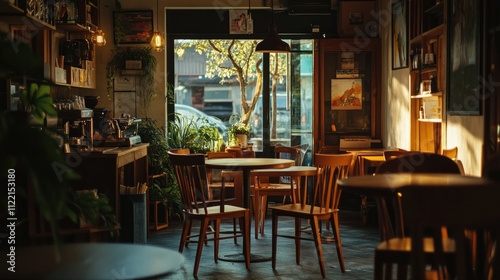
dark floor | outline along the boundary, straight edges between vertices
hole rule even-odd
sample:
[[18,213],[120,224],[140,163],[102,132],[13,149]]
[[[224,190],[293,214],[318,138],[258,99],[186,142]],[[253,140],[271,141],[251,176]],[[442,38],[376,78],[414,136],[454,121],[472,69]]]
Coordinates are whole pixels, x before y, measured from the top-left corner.
[[[247,271],[244,263],[225,261],[214,262],[212,242],[204,248],[198,274],[198,279],[312,279],[322,279],[313,241],[302,241],[301,252],[301,265],[295,265],[295,248],[292,239],[278,238],[278,246],[277,267],[275,271],[271,268],[271,261],[257,262],[251,263],[251,271]],[[326,267],[326,279],[373,279],[373,258],[374,248],[379,240],[378,227],[373,223],[364,226],[359,211],[340,210],[340,228],[346,269],[345,273],[341,273],[334,243],[323,243],[324,256]],[[178,248],[181,231],[180,221],[171,221],[169,227],[163,230],[151,232],[147,243],[177,250]],[[254,238],[252,225],[251,253],[271,257],[271,220],[269,214],[265,224],[266,234],[257,240]],[[184,249],[185,265],[176,273],[163,279],[197,279],[192,275],[196,248],[196,243]],[[225,256],[240,253],[242,249],[241,245],[235,245],[232,239],[222,240],[220,246],[220,256]],[[280,218],[279,231],[293,231],[293,220],[285,218]],[[232,223],[226,223],[226,226],[232,226]]]

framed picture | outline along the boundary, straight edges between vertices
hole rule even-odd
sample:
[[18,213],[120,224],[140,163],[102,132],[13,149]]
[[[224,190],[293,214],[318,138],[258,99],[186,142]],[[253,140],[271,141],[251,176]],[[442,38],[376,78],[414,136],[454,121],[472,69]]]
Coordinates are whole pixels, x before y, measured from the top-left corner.
[[114,95],[114,108],[113,113],[114,111],[114,117],[117,118],[121,117],[122,114],[129,114],[133,116],[137,115],[136,114],[136,92],[134,91],[128,91],[124,92],[115,92]]
[[372,16],[377,14],[375,5],[375,1],[340,1],[340,10],[338,13],[339,22],[338,27],[338,33],[343,37],[351,37],[357,35],[355,34],[371,37],[378,37],[378,21]]
[[480,18],[476,16],[480,11],[479,6],[480,0],[450,0],[448,6],[448,45],[447,93],[447,113],[451,115],[481,115],[482,97],[480,63],[481,59],[480,54]]
[[408,59],[409,61],[408,46],[408,5],[407,0],[397,0],[392,3],[392,69],[396,69],[405,68],[409,66]]
[[114,80],[114,91],[135,91],[135,76],[128,76],[118,75]]
[[142,69],[142,61],[140,60],[126,60],[125,63],[125,68],[128,69]]
[[247,20],[248,14],[247,10],[230,10],[229,13],[229,25],[230,34],[246,34],[248,33],[247,24]]
[[153,14],[152,10],[146,10],[142,11],[113,11],[113,20],[114,40],[115,44],[149,44],[153,33]]
[[331,110],[362,110],[362,79],[331,79]]

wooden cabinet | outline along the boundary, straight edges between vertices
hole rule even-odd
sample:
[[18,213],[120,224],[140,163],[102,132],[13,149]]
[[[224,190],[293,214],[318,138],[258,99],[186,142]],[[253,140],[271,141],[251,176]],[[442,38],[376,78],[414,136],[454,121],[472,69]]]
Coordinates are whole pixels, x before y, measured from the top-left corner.
[[328,39],[316,41],[315,58],[318,62],[315,66],[316,79],[315,84],[316,99],[315,108],[315,134],[315,152],[325,146],[340,146],[340,139],[347,137],[363,137],[369,139],[375,138],[380,139],[381,132],[380,127],[380,50],[378,38],[373,38],[361,44],[355,39]]
[[411,149],[428,152],[440,152],[443,135],[445,135],[443,128],[443,119],[445,115],[446,71],[446,0],[425,0],[423,1],[410,1],[410,79],[412,138]]

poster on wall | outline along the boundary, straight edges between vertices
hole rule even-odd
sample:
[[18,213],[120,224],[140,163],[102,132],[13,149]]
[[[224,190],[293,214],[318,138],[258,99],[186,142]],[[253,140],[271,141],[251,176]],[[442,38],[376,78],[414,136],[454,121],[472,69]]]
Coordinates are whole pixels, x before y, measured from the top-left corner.
[[449,9],[448,20],[448,67],[447,72],[448,76],[447,83],[448,81],[447,91],[448,95],[447,102],[447,113],[451,115],[480,115],[483,101],[481,82],[484,78],[481,75],[481,33],[480,29],[481,23],[480,19],[476,16],[479,10],[480,0],[453,0],[448,3]]
[[408,17],[408,6],[405,0],[397,0],[392,5],[392,68],[395,69],[405,68],[408,67],[408,23],[407,25]]
[[247,10],[230,10],[229,13],[230,34],[245,34],[249,33],[249,29],[247,24],[249,15],[248,16]]
[[331,79],[331,110],[362,110],[362,79]]
[[132,92],[114,92],[114,117],[117,118],[121,117],[124,114],[129,114],[133,116],[137,115],[136,114],[136,95],[135,91],[130,91]]

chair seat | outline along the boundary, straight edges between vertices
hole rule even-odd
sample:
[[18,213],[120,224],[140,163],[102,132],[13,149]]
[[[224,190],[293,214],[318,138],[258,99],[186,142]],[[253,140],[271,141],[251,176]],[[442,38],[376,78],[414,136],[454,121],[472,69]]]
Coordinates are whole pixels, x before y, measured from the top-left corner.
[[225,205],[223,210],[225,211],[221,212],[220,206],[210,206],[205,209],[207,209],[206,213],[204,208],[200,208],[199,207],[198,212],[194,210],[186,211],[186,213],[187,213],[194,216],[198,215],[202,216],[209,215],[215,215],[221,213],[239,212],[243,212],[248,211],[248,209],[236,206],[229,205]]
[[327,211],[318,207],[314,207],[313,213],[311,214],[311,205],[307,205],[301,206],[300,202],[295,204],[289,204],[274,206],[270,206],[269,208],[280,213],[280,216],[286,216],[286,213],[290,213],[292,215],[301,214],[308,215],[330,215],[331,213],[338,212],[338,209]]
[[[406,254],[411,251],[411,238],[406,237],[404,238],[394,238],[384,242],[382,242],[376,246],[376,251],[390,251],[390,253],[395,253],[402,252]],[[434,239],[430,237],[426,237],[428,238],[424,238],[424,253],[435,253],[434,246]],[[451,253],[455,252],[455,242],[450,239],[445,239],[443,243],[443,253]]]

